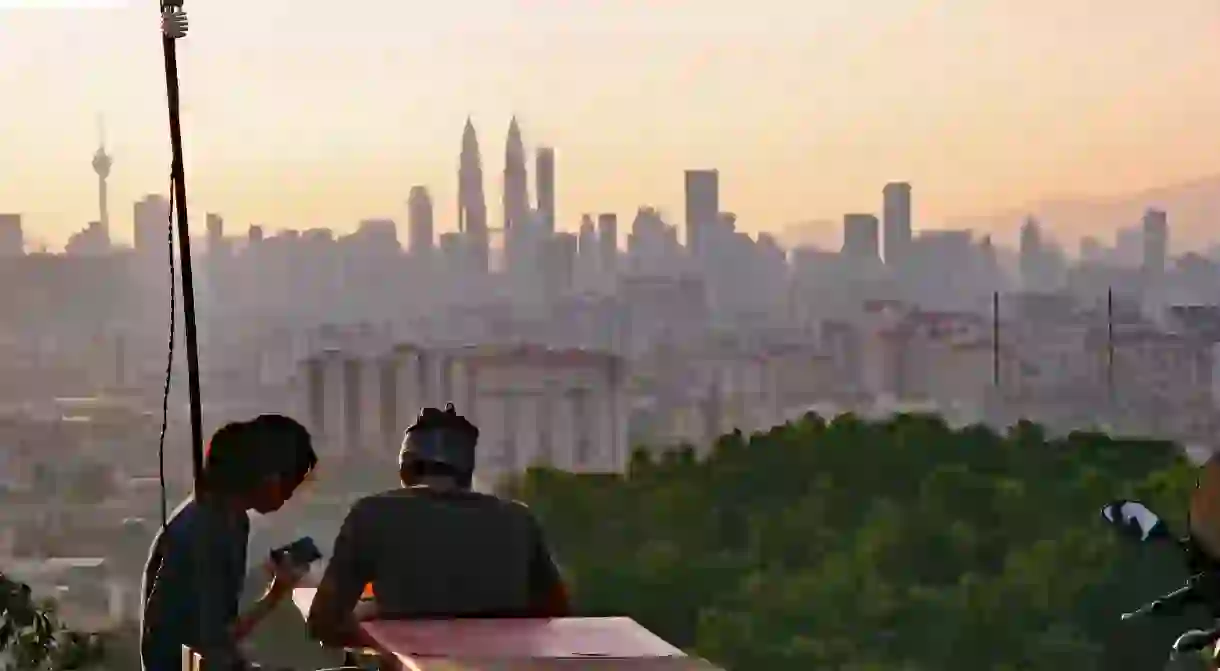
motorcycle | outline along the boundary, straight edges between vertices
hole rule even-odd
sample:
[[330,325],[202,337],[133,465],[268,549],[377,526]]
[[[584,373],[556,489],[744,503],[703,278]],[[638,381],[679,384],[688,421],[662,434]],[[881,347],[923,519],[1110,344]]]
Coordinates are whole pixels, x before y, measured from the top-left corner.
[[1122,615],[1123,622],[1151,616],[1179,614],[1189,607],[1199,607],[1207,610],[1217,626],[1207,630],[1189,630],[1180,635],[1171,648],[1168,669],[1202,668],[1197,664],[1202,652],[1210,647],[1216,651],[1207,660],[1207,668],[1214,670],[1220,669],[1220,601],[1220,566],[1203,547],[1193,532],[1185,537],[1175,536],[1160,517],[1140,501],[1118,500],[1102,508],[1101,515],[1104,521],[1115,528],[1123,535],[1137,542],[1172,546],[1183,555],[1191,574],[1184,586],[1145,604],[1136,610]]

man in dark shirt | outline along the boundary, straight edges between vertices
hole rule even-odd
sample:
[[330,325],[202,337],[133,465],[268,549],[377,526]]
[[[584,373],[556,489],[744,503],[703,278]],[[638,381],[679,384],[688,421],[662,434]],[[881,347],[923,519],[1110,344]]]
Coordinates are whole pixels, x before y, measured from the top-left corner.
[[444,411],[425,407],[416,423],[407,430],[400,454],[401,488],[363,498],[354,504],[342,525],[308,617],[311,634],[325,645],[337,647],[372,647],[361,634],[353,611],[367,585],[372,585],[378,618],[447,617],[561,617],[569,614],[568,596],[537,521],[523,504],[471,491],[479,430],[449,405]]
[[144,671],[179,671],[184,644],[202,655],[205,670],[250,668],[238,651],[237,644],[295,585],[305,573],[298,567],[269,565],[273,578],[266,595],[242,616],[238,612],[238,602],[243,589],[249,528],[248,510],[266,514],[280,509],[317,464],[308,431],[294,420],[278,415],[263,415],[251,421],[225,425],[212,436],[206,456],[202,482],[193,496],[182,503],[155,539],[144,574],[141,652]]

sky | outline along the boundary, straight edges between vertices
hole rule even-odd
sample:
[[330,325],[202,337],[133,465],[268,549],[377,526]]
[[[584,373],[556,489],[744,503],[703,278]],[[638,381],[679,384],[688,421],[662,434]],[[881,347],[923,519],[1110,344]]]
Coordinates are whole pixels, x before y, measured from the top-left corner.
[[[194,227],[202,228],[203,211],[221,212],[235,234],[254,222],[272,229],[323,226],[350,231],[362,218],[391,217],[405,224],[405,200],[412,184],[430,187],[440,231],[455,228],[457,155],[467,114],[479,130],[490,210],[498,213],[505,132],[515,113],[528,146],[557,147],[559,228],[575,229],[583,212],[615,211],[628,220],[639,204],[655,205],[681,223],[683,168],[715,167],[721,171],[721,201],[747,231],[778,230],[797,221],[839,219],[844,211],[878,211],[883,182],[902,179],[914,183],[917,226],[934,227],[940,217],[1002,211],[1047,197],[1118,194],[1220,173],[1220,2],[1213,0],[913,0],[436,0],[187,0],[192,34],[178,43],[188,191]],[[169,150],[163,62],[154,0],[0,0],[0,211],[24,213],[28,237],[56,246],[97,214],[96,181],[90,166],[102,114],[114,163],[111,180],[112,236],[131,239],[131,203],[146,193],[168,193]]]

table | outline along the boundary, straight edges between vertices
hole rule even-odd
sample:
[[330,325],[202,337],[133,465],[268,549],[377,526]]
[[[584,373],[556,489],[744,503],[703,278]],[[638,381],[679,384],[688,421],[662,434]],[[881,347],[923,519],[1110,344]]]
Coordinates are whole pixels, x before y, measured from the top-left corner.
[[[377,645],[379,653],[397,660],[403,669],[410,671],[529,671],[586,669],[613,671],[717,671],[715,667],[702,660],[688,656],[629,618],[623,617],[600,618],[407,620],[373,620],[362,623],[361,627]],[[297,588],[293,594],[294,604],[306,618],[315,593],[314,588]]]

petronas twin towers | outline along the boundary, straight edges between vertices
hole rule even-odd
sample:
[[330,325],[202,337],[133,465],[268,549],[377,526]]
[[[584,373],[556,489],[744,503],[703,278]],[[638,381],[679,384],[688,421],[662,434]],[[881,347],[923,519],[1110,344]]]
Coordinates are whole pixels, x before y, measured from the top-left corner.
[[[466,243],[470,245],[477,268],[487,269],[490,238],[481,157],[476,132],[472,122],[468,117],[463,133],[458,180],[458,229]],[[503,230],[506,234],[516,225],[523,223],[531,214],[526,156],[519,126],[514,116],[508,131],[503,178]]]

